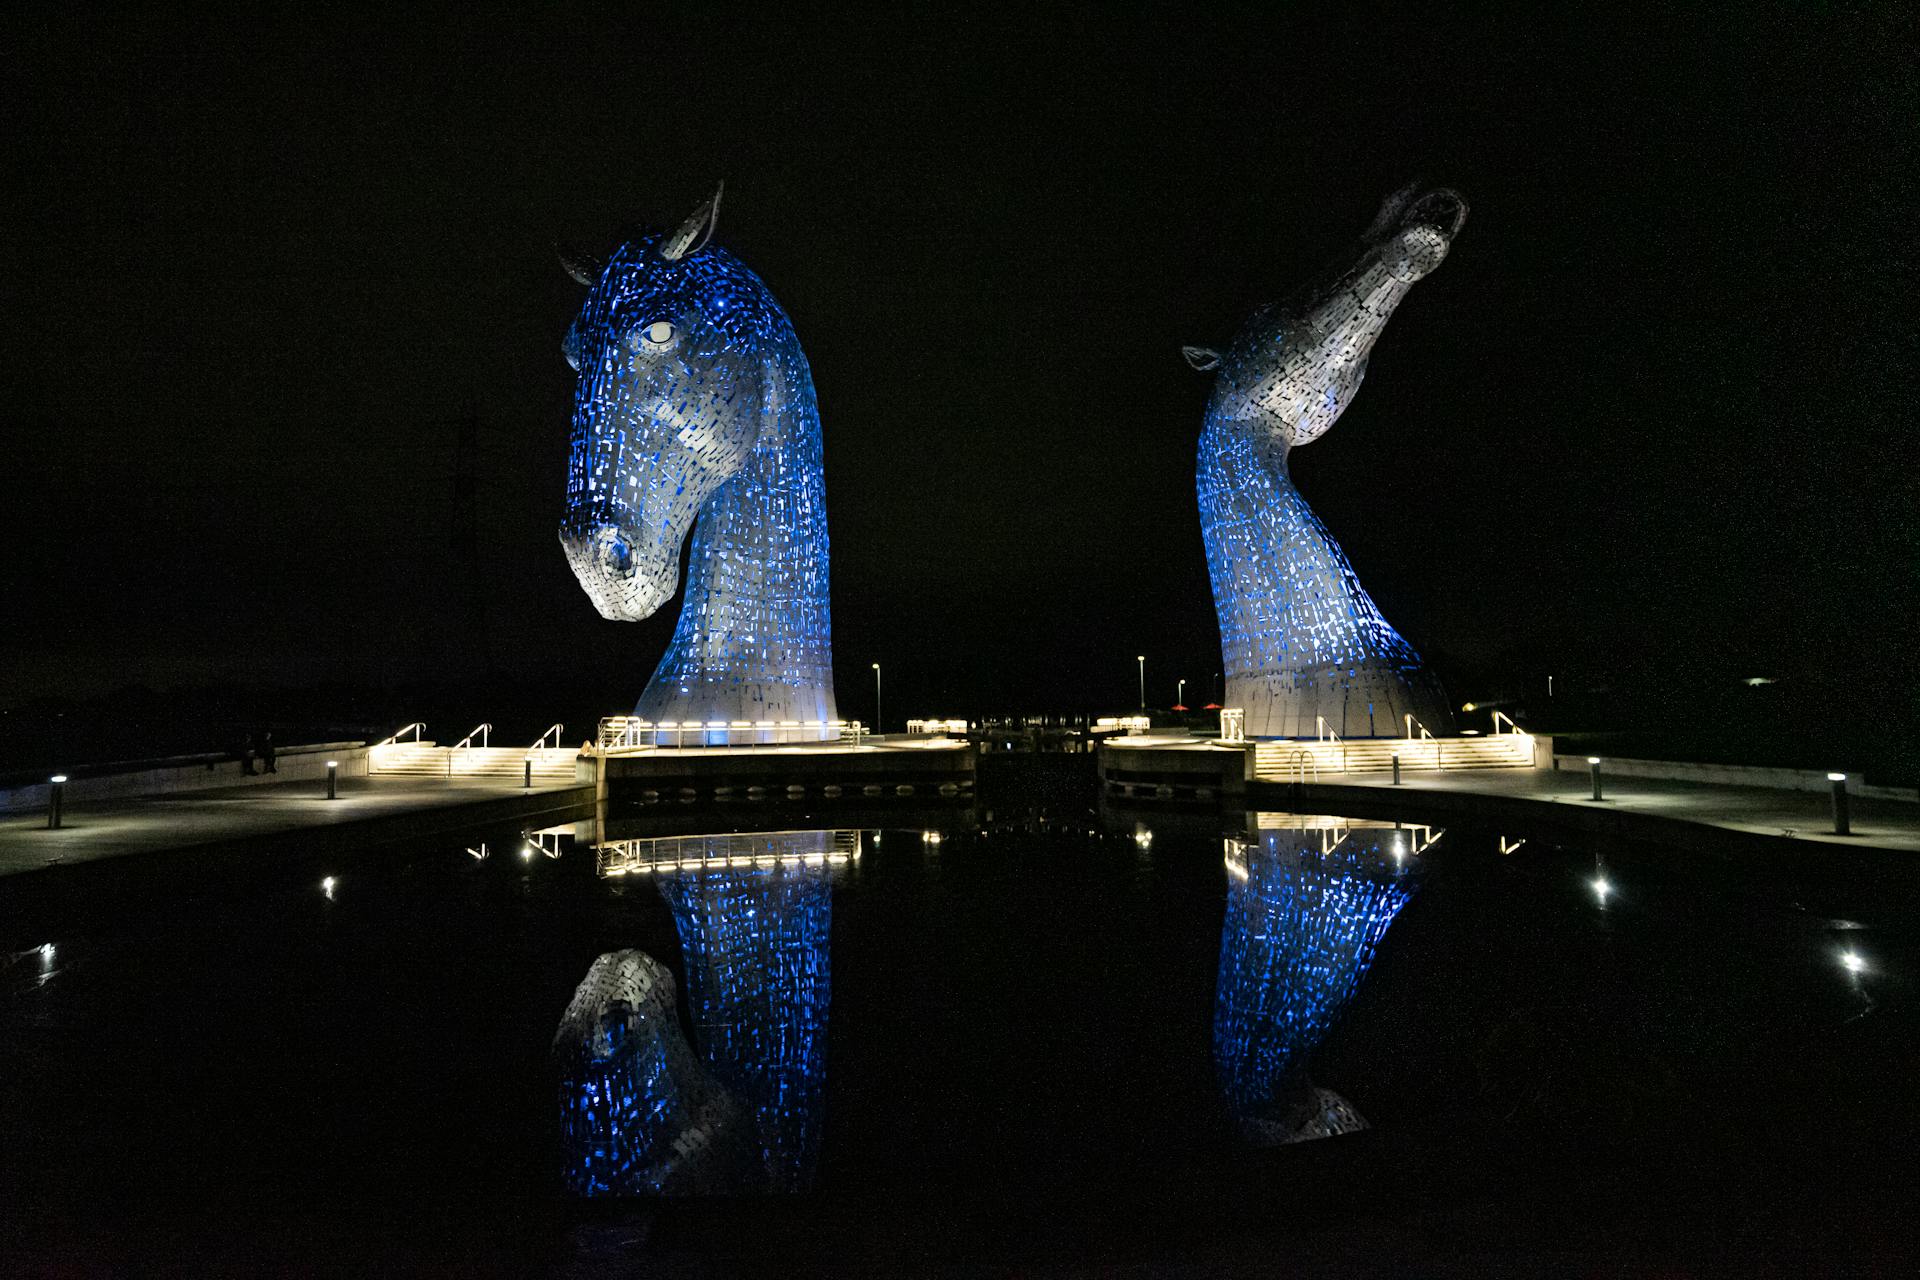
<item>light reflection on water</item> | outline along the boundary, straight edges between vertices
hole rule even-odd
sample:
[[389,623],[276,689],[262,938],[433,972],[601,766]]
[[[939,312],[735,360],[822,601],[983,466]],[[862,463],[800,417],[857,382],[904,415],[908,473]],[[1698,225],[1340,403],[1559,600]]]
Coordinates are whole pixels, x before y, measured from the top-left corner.
[[1214,1063],[1230,1112],[1243,1139],[1257,1145],[1278,1145],[1367,1128],[1366,1122],[1343,1097],[1310,1081],[1307,1060],[1353,999],[1373,962],[1376,948],[1418,885],[1416,854],[1438,839],[1431,832],[1328,817],[1260,814],[1250,839],[1226,839],[1227,892],[1214,1025]]
[[[672,915],[685,967],[691,1028],[681,1028],[671,970],[658,958],[632,948],[600,955],[577,990],[555,1037],[566,1186],[579,1196],[795,1192],[811,1186],[819,1154],[830,975],[831,886],[834,872],[858,860],[867,842],[859,830],[810,830],[608,839],[594,846],[596,872],[604,879],[644,876],[654,884]],[[1310,1081],[1306,1061],[1357,993],[1383,936],[1418,884],[1417,858],[1444,833],[1333,817],[1248,814],[1245,838],[1226,838],[1227,885],[1213,1036],[1214,1066],[1241,1138],[1255,1145],[1275,1145],[1363,1129],[1367,1123],[1341,1096]],[[1138,822],[1123,836],[1144,853],[1151,849],[1152,831]],[[919,833],[929,857],[945,837],[936,827]]]
[[817,830],[612,841],[597,848],[597,867],[603,878],[647,873],[671,910],[685,966],[692,1046],[678,1023],[672,974],[662,962],[636,949],[599,956],[578,989],[554,1039],[553,1054],[559,1070],[564,1177],[576,1196],[802,1191],[811,1185],[818,1157],[830,983],[830,876],[859,852],[859,833]]

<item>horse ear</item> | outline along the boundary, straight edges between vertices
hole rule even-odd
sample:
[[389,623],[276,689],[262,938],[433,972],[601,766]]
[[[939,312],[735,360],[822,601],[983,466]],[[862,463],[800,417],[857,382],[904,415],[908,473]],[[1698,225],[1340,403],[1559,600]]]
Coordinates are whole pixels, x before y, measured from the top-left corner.
[[1208,372],[1217,368],[1222,360],[1221,353],[1214,349],[1192,346],[1182,346],[1181,351],[1190,366],[1197,371]]
[[661,241],[658,252],[663,261],[676,261],[704,246],[713,234],[724,189],[724,179],[717,186],[715,192],[675,231]]
[[555,241],[554,249],[563,271],[577,283],[590,289],[595,285],[604,267],[602,263],[590,256],[572,251]]

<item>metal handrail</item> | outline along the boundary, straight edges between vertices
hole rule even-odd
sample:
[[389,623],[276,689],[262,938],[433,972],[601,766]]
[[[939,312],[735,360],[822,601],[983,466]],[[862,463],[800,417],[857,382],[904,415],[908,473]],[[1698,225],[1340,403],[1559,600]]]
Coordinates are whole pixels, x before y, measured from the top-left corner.
[[1533,736],[1520,727],[1513,719],[1497,709],[1492,709],[1491,714],[1494,735],[1501,734],[1500,723],[1504,720],[1510,727],[1510,732],[1516,734],[1527,737]]
[[601,750],[633,750],[665,747],[820,745],[835,743],[859,746],[868,732],[859,720],[798,721],[792,720],[654,722],[631,716],[602,717],[596,739]]
[[1322,742],[1331,742],[1337,744],[1341,747],[1341,773],[1349,772],[1348,748],[1346,743],[1337,732],[1332,730],[1323,716],[1316,716],[1317,728],[1320,736],[1318,740]]
[[530,757],[540,750],[544,748],[550,736],[553,740],[554,749],[559,749],[561,737],[564,732],[564,724],[557,722],[543,732],[537,740],[528,748],[526,755]]
[[1318,784],[1318,759],[1305,749],[1296,749],[1289,754],[1287,765],[1289,771],[1293,772],[1297,783],[1304,784],[1307,780],[1307,770],[1311,766],[1313,781]]
[[410,732],[414,734],[414,743],[419,743],[426,727],[425,722],[414,722],[397,731],[389,737],[373,745],[377,747],[397,744],[400,737]]
[[450,779],[454,771],[454,762],[459,752],[471,748],[472,740],[475,736],[481,736],[483,748],[487,747],[492,726],[490,722],[477,726],[465,737],[448,750],[446,759],[447,775]]

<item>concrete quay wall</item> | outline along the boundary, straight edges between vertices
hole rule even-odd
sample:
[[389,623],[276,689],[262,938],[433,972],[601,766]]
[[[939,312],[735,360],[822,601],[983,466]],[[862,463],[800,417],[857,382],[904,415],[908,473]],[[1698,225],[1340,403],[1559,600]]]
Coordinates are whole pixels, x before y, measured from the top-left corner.
[[873,786],[888,794],[935,795],[945,787],[970,793],[975,783],[976,752],[966,744],[956,743],[950,747],[832,749],[770,748],[758,750],[697,749],[652,751],[580,758],[577,776],[583,781],[595,780],[597,768],[602,771],[604,798],[616,804],[645,799],[649,792],[664,798],[686,795],[723,798],[757,789],[770,794],[784,794],[794,788],[817,794],[830,785],[858,795]]
[[[1608,757],[1603,757],[1603,775],[1650,778],[1728,786],[1825,793],[1833,786],[1825,771]],[[1850,794],[1876,799],[1920,802],[1920,791],[1910,788],[1865,785],[1856,775],[1849,775],[1847,787]],[[1588,756],[1554,754],[1551,767],[1556,770],[1586,773]]]
[[213,883],[255,872],[264,862],[332,853],[355,853],[371,848],[511,823],[541,828],[592,819],[595,811],[593,787],[577,785],[529,792],[459,792],[358,818],[297,821],[283,827],[231,835],[203,835],[170,842],[162,832],[150,844],[105,856],[79,857],[5,876],[7,908],[23,909],[51,904],[83,904],[108,899],[138,901],[144,895],[194,884]]
[[1193,801],[1219,798],[1244,799],[1253,770],[1252,744],[1239,748],[1203,746],[1194,744],[1162,747],[1103,745],[1097,750],[1097,767],[1102,789],[1110,794],[1126,797]]
[[[70,805],[182,792],[324,778],[327,760],[338,761],[340,777],[363,776],[368,772],[367,744],[357,742],[290,745],[276,752],[276,773],[244,774],[240,761],[224,755],[195,755],[100,766],[101,772],[89,772],[85,766],[77,768],[65,784],[64,799]],[[50,801],[51,783],[44,779],[33,783],[0,789],[0,814],[45,811]]]

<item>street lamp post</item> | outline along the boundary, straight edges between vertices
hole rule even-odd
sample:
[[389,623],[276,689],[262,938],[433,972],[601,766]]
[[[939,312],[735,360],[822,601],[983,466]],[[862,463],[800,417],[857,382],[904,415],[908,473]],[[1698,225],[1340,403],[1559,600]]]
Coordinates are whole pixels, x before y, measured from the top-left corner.
[[1146,710],[1144,687],[1144,655],[1139,655],[1137,659],[1139,666],[1139,703],[1141,712]]
[[1176,703],[1184,706],[1184,688],[1185,680],[1183,678],[1178,681],[1178,687],[1176,699]]
[[882,678],[881,665],[877,662],[872,664],[872,669],[874,673],[876,705],[874,731],[877,736],[882,732],[881,724],[882,718]]

